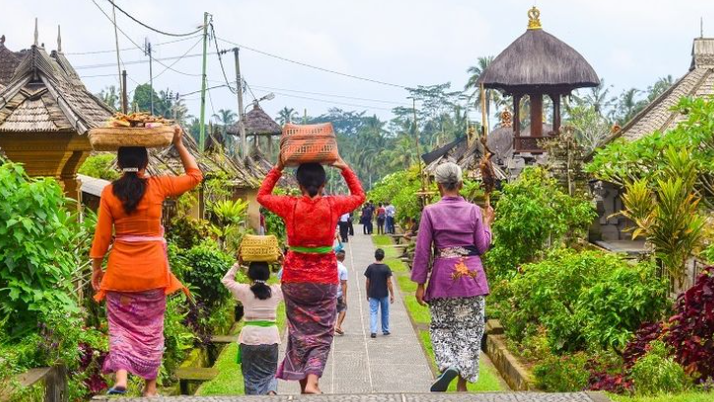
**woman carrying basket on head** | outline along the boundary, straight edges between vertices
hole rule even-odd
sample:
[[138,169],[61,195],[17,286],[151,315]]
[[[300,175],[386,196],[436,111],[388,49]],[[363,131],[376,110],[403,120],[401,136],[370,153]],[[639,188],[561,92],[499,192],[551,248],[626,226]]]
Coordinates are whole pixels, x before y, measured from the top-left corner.
[[[169,270],[166,247],[161,219],[163,201],[168,197],[177,196],[194,188],[202,181],[202,174],[195,161],[182,142],[182,129],[175,127],[173,143],[180,156],[186,174],[178,177],[147,177],[144,172],[148,164],[148,153],[145,147],[123,147],[118,149],[118,164],[124,175],[102,190],[97,225],[90,255],[93,260],[92,286],[97,292],[95,298],[98,302],[106,298],[109,329],[109,354],[104,363],[103,372],[116,372],[116,381],[109,394],[122,394],[126,393],[128,372],[146,380],[143,396],[156,396],[156,381],[163,356],[164,344],[163,332],[166,295],[185,288]],[[112,244],[106,271],[102,271],[102,262]]]
[[289,248],[283,264],[282,289],[285,300],[289,334],[286,355],[277,372],[277,379],[300,381],[302,393],[321,393],[318,382],[323,372],[333,339],[336,316],[336,295],[339,282],[336,258],[332,247],[337,223],[341,215],[352,211],[364,202],[365,196],[358,178],[341,158],[331,165],[340,169],[351,192],[350,196],[321,196],[326,182],[326,174],[323,166],[317,163],[307,163],[299,166],[296,175],[302,193],[301,197],[271,195],[273,189],[281,176],[284,165],[281,161],[268,173],[258,193],[258,202],[285,220]]

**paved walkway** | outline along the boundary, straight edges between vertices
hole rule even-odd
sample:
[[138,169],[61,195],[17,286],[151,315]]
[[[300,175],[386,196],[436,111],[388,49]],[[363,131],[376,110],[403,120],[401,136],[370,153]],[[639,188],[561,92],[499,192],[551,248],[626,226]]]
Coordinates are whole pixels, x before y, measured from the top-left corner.
[[[123,402],[140,402],[144,401],[159,402],[253,402],[257,401],[274,402],[286,402],[290,401],[309,402],[607,402],[611,401],[604,394],[592,393],[550,393],[520,392],[518,393],[491,393],[469,394],[425,394],[395,393],[351,395],[329,395],[309,396],[297,395],[275,396],[271,397],[267,396],[199,397],[171,397],[144,399],[138,398],[132,398],[118,399]],[[101,401],[118,400],[109,398],[94,398]]]
[[[348,312],[343,326],[345,336],[336,335],[326,369],[320,382],[321,390],[327,394],[355,394],[421,392],[428,392],[433,378],[427,359],[412,326],[395,282],[396,300],[390,307],[390,336],[382,336],[380,331],[376,339],[370,339],[368,303],[366,297],[364,272],[368,265],[374,261],[374,247],[370,236],[357,233],[344,245],[347,253],[345,263],[349,271],[348,292]],[[296,382],[292,383],[280,382],[279,387],[279,394],[299,394],[299,386]]]

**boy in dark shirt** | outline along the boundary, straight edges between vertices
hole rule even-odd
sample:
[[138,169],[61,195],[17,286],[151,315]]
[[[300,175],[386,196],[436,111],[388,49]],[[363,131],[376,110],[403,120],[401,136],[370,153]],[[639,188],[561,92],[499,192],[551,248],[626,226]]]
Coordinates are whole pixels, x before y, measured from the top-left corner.
[[383,249],[376,249],[375,254],[376,262],[370,265],[365,272],[366,282],[367,296],[370,306],[370,318],[371,338],[376,338],[377,328],[377,314],[379,309],[381,309],[381,315],[382,333],[389,336],[389,304],[394,302],[394,292],[391,279],[392,273],[388,265],[382,263],[385,255]]

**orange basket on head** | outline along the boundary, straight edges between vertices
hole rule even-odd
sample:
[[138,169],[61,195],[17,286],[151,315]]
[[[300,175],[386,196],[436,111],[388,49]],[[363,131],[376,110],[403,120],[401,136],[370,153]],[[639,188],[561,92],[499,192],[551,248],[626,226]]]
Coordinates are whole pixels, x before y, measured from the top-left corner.
[[287,123],[283,128],[280,144],[280,155],[283,162],[286,166],[296,166],[305,163],[312,163],[331,164],[339,159],[339,156],[336,137],[331,123],[326,123],[307,125],[299,125]]

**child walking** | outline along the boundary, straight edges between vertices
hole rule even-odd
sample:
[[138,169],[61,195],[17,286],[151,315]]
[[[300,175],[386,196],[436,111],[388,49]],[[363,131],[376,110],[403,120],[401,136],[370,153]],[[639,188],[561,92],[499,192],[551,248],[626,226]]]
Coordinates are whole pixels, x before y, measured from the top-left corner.
[[392,272],[388,265],[382,262],[385,256],[384,250],[378,248],[375,252],[375,258],[376,262],[368,266],[365,272],[367,294],[370,310],[370,318],[371,338],[376,338],[377,334],[377,329],[378,313],[381,309],[381,324],[383,336],[390,335],[389,326],[389,304],[394,303],[394,291],[391,279]]
[[352,211],[365,201],[365,196],[358,178],[340,158],[332,165],[340,170],[351,192],[350,196],[322,196],[326,181],[326,173],[322,165],[314,163],[303,164],[298,167],[296,177],[303,195],[299,197],[273,195],[272,191],[281,176],[284,167],[281,161],[268,173],[258,193],[257,201],[266,208],[280,216],[286,224],[287,238],[290,247],[283,264],[282,289],[284,294],[288,327],[288,342],[285,358],[278,369],[277,377],[284,380],[300,382],[302,394],[321,394],[318,382],[323,373],[335,332],[337,294],[339,279],[333,243],[338,220],[344,214]]
[[245,395],[273,395],[277,393],[277,385],[276,374],[278,362],[278,350],[280,342],[280,337],[276,322],[278,304],[284,299],[279,285],[266,285],[270,275],[270,268],[266,262],[250,262],[247,275],[252,284],[242,284],[235,281],[236,272],[239,268],[239,264],[235,264],[224,277],[222,282],[230,291],[235,298],[242,303],[244,310],[245,323],[238,340],[239,346],[238,359],[244,379]]

